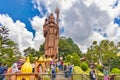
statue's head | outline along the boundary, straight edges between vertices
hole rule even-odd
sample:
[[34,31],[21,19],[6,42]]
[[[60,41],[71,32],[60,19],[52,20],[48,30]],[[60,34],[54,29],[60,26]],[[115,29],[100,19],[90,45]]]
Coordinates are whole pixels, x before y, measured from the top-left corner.
[[49,17],[49,22],[54,22],[54,17],[52,13],[51,13]]

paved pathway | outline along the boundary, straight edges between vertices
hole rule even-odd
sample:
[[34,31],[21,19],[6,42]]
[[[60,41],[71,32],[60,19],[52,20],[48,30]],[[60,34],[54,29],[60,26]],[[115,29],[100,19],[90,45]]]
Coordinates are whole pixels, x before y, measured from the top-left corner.
[[72,79],[66,78],[65,79],[64,72],[62,71],[58,72],[56,75],[56,79],[54,80],[70,80]]

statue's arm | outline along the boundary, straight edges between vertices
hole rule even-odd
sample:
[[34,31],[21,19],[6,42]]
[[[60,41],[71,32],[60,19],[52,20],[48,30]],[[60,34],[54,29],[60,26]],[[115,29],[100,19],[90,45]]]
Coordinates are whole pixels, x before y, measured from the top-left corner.
[[47,33],[47,26],[45,24],[43,27],[44,37],[46,37]]

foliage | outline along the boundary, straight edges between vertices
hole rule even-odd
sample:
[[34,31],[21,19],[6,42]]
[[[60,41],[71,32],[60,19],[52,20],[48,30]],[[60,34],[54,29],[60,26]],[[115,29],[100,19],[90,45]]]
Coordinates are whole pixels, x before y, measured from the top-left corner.
[[103,67],[101,65],[97,65],[97,69],[102,72],[103,72]]
[[89,62],[94,62],[92,63],[99,62],[99,64],[105,65],[109,65],[109,62],[110,58],[114,58],[116,56],[116,52],[117,48],[112,41],[106,40],[102,40],[98,46],[97,41],[94,41],[92,45],[91,45],[89,49],[88,47],[88,50],[85,56],[86,56]]
[[25,52],[24,56],[29,56],[32,63],[33,62],[34,62],[35,59],[40,57],[41,54],[42,56],[41,51],[38,51],[33,48],[29,47],[25,49],[24,50],[24,54]]
[[26,54],[23,55],[28,56],[30,53],[33,57],[38,56],[39,57],[40,56],[40,52],[35,50],[34,48],[29,47],[23,50],[25,51],[22,51]]
[[120,70],[120,57],[114,57],[116,58],[111,58],[110,61],[110,65],[111,69],[114,68],[119,68]]
[[9,31],[8,28],[7,28],[3,26],[4,27],[0,27],[0,60],[4,65],[4,63],[8,65],[12,65],[12,63],[14,63],[17,59],[17,58],[21,56],[20,52],[19,51],[18,46],[15,42],[8,38]]
[[69,63],[70,61],[70,63],[75,65],[76,66],[80,66],[80,57],[75,53],[74,53],[70,55],[66,55],[68,56],[66,57],[65,62]]
[[82,70],[79,66],[74,66],[74,72],[77,74],[88,74]]
[[43,80],[50,80],[50,78],[46,76],[45,77],[44,75]]
[[[104,74],[100,71],[96,69],[97,70],[95,70],[97,75],[99,76],[103,76]],[[91,69],[89,68],[85,71],[88,75]]]
[[59,51],[60,57],[61,55],[64,59],[65,57],[66,56],[75,52],[76,53],[80,56],[81,56],[81,52],[79,48],[73,41],[71,38],[68,38],[68,39],[64,37],[61,37],[59,41]]
[[[79,66],[75,66],[74,69],[74,73],[77,74],[82,74],[80,75],[73,75],[73,80],[83,80],[81,79],[85,80],[88,80],[89,78],[90,67],[89,69],[88,67],[88,70],[84,72]],[[103,80],[103,73],[99,72],[101,71],[96,70],[96,72],[98,80]],[[88,79],[84,78],[87,77]],[[84,75],[84,76],[83,77],[83,75]]]
[[44,44],[42,45],[40,45],[39,51],[41,56],[42,55],[44,54]]
[[87,74],[78,66],[74,66],[74,67],[73,71],[74,69],[73,73],[77,74],[81,74],[79,75],[73,75],[73,80],[82,80],[83,79],[83,75]]
[[116,68],[113,68],[111,72],[111,74],[120,74],[120,69]]
[[88,64],[86,62],[82,62],[80,66],[84,72],[85,71],[88,69]]

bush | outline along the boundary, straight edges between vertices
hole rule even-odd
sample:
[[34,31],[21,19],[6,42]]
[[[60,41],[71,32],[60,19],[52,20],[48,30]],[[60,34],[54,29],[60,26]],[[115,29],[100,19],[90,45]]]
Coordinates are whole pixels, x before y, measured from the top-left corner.
[[111,70],[111,74],[120,74],[120,69],[116,68],[114,68]]
[[77,74],[88,74],[82,70],[79,66],[74,66],[74,72]]
[[82,62],[80,66],[81,67],[83,71],[87,71],[88,69],[88,64],[86,62]]
[[97,69],[102,72],[103,72],[103,69],[101,65],[97,65]]
[[70,62],[73,64],[75,65],[73,66],[80,66],[80,61],[78,59],[74,59]]
[[67,56],[65,60],[66,63],[70,63],[75,65],[73,66],[80,66],[80,57],[76,54],[78,53],[74,53],[71,55],[67,55]]

